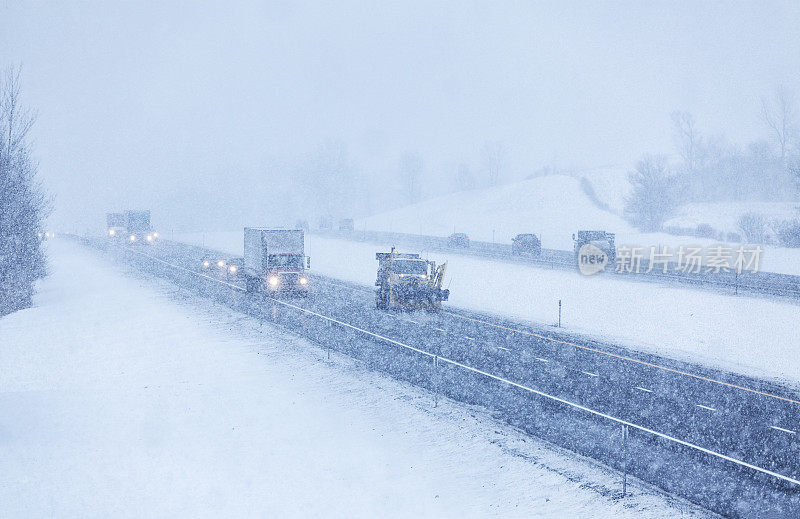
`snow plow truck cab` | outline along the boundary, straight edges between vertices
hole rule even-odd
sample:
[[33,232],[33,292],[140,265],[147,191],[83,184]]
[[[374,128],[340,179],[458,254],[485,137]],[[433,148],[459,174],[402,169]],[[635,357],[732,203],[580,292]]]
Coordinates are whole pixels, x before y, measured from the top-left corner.
[[376,253],[376,259],[379,263],[376,282],[376,305],[377,309],[401,308],[412,309],[423,308],[430,311],[435,311],[441,309],[441,302],[447,300],[449,296],[449,290],[443,289],[442,285],[447,263],[437,266],[435,262],[421,259],[419,254],[401,254],[393,249],[388,253]]

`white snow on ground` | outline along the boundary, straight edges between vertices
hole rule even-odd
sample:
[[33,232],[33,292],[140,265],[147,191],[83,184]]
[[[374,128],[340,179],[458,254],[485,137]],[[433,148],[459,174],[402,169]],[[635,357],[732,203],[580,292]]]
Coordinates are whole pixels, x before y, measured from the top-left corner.
[[544,247],[568,250],[572,247],[571,235],[578,229],[596,228],[614,230],[622,232],[631,230],[628,224],[618,216],[596,207],[582,190],[578,178],[564,175],[552,175],[486,189],[463,191],[424,201],[414,205],[371,216],[356,222],[356,230],[361,229],[446,236],[454,232],[466,232],[472,239],[491,242],[493,238],[497,243],[508,243],[517,233],[528,232],[540,233]]
[[267,327],[259,333],[257,322],[185,293],[168,283],[127,274],[97,253],[70,242],[55,241],[48,244],[53,274],[41,283],[35,307],[0,318],[0,516],[5,517],[583,517],[681,517],[706,515],[683,503],[636,484],[633,498],[622,501],[608,497],[619,488],[618,475],[583,459],[535,441],[510,428],[496,424],[482,412],[444,400],[434,409],[430,394],[369,371],[344,356],[327,361],[319,347]]
[[769,223],[774,220],[785,220],[799,217],[798,203],[776,202],[718,202],[716,203],[692,203],[681,206],[674,217],[665,222],[666,227],[672,225],[687,228],[695,228],[701,224],[706,224],[719,231],[726,232],[741,233],[738,227],[738,221],[741,216],[747,213],[758,213],[763,215]]
[[[510,244],[512,238],[519,233],[535,233],[541,237],[543,247],[562,250],[573,250],[572,234],[579,230],[603,230],[616,233],[616,245],[645,248],[667,246],[675,253],[680,246],[709,247],[718,244],[718,240],[673,235],[665,233],[641,233],[620,217],[622,200],[630,187],[620,168],[602,168],[569,175],[551,175],[485,189],[457,192],[355,221],[356,231],[365,230],[446,236],[454,232],[465,232],[474,240]],[[687,217],[670,223],[724,223],[719,229],[730,229],[730,224],[749,204],[701,204],[685,209]],[[800,250],[766,246],[761,256],[760,270],[800,275]],[[580,176],[588,179],[601,202],[608,202],[611,212],[598,207],[581,188]],[[790,204],[782,204],[779,209],[772,208],[770,215],[790,214]],[[759,204],[750,204],[757,209]]]
[[[558,300],[562,300],[563,310],[562,325],[568,330],[613,341],[633,348],[765,378],[773,378],[794,383],[800,382],[800,357],[796,354],[799,344],[795,326],[799,310],[796,304],[765,298],[729,295],[682,287],[670,287],[655,283],[625,281],[611,276],[584,277],[576,272],[539,268],[520,264],[486,260],[467,255],[420,252],[438,262],[449,261],[445,283],[451,290],[449,305],[550,325],[557,322]],[[311,255],[313,271],[373,288],[377,266],[374,254],[380,248],[373,244],[327,238],[311,234],[306,254]],[[236,255],[242,255],[242,233],[205,233],[205,244]],[[181,235],[180,240],[199,244],[202,235]]]
[[608,166],[579,171],[573,174],[576,176],[586,178],[599,200],[611,209],[615,214],[622,215],[626,199],[630,194],[632,187],[628,179],[629,172],[633,171],[634,167],[614,166]]

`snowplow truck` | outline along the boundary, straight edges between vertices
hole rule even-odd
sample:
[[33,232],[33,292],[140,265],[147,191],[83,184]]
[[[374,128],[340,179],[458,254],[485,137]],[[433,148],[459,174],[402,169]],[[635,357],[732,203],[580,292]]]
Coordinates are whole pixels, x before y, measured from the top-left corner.
[[310,267],[310,259],[304,256],[304,232],[301,228],[296,230],[278,229],[244,228],[244,243],[243,272],[248,293],[262,291],[275,293],[280,292],[306,296],[309,288],[309,278],[305,269]]
[[421,259],[419,254],[398,253],[393,249],[388,253],[376,253],[376,259],[379,263],[376,284],[376,307],[380,309],[399,308],[413,309],[422,308],[432,312],[441,309],[441,302],[448,300],[449,290],[442,288],[443,279],[447,267],[447,263],[437,266],[435,262]]

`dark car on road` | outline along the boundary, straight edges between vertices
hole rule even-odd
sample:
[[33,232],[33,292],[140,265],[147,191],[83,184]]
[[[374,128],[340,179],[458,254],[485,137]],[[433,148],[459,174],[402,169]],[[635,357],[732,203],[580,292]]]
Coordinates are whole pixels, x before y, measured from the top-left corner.
[[464,233],[452,233],[448,238],[448,247],[469,248],[469,237]]
[[512,241],[512,254],[518,255],[527,254],[538,256],[541,254],[541,241],[535,234],[529,233],[524,233],[522,234],[518,234]]

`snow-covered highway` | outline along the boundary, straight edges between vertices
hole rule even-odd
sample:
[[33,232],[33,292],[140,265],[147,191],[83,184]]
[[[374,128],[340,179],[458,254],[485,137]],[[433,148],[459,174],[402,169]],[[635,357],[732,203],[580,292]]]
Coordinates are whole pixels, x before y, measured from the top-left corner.
[[495,423],[481,411],[441,400],[435,409],[430,394],[364,369],[357,361],[335,355],[328,362],[322,349],[192,295],[168,283],[143,279],[110,264],[97,253],[62,240],[49,243],[53,274],[42,283],[35,307],[0,320],[0,467],[0,515],[7,517],[301,516],[352,517],[396,516],[609,517],[684,517],[705,515],[692,507],[642,487],[634,487],[634,496],[623,501],[609,499],[619,488],[618,475]]

